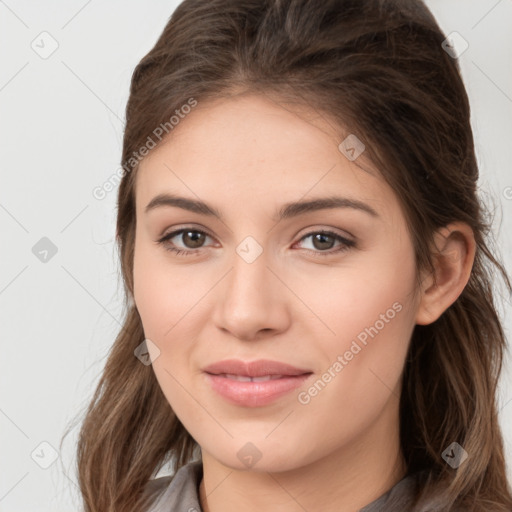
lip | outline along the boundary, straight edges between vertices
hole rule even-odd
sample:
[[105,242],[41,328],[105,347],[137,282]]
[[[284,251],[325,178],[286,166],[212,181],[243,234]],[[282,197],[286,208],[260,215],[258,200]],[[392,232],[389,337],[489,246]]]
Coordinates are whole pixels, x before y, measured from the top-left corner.
[[[212,389],[232,403],[240,406],[251,407],[260,407],[271,403],[302,385],[312,374],[311,370],[302,369],[280,362],[268,360],[260,360],[249,362],[237,360],[225,360],[210,365],[203,369],[206,378]],[[235,380],[234,376],[243,377],[257,377],[274,376],[270,379],[262,381],[245,381]],[[226,375],[231,375],[231,378]]]
[[227,374],[254,377],[259,377],[269,375],[296,376],[302,375],[307,373],[311,373],[311,370],[298,368],[288,364],[276,361],[264,359],[246,362],[241,360],[233,359],[229,359],[214,363],[204,368],[203,371],[210,374]]

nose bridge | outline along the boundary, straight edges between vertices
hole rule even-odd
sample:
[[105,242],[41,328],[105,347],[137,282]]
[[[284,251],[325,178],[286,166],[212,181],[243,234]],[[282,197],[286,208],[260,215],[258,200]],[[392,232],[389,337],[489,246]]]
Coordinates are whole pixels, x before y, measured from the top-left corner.
[[228,284],[226,292],[226,300],[233,300],[240,308],[244,305],[262,306],[266,303],[265,297],[270,293],[272,286],[270,282],[271,278],[274,277],[267,267],[269,263],[266,250],[265,252],[262,246],[253,240],[245,240],[239,244],[232,259],[232,270],[228,279]]

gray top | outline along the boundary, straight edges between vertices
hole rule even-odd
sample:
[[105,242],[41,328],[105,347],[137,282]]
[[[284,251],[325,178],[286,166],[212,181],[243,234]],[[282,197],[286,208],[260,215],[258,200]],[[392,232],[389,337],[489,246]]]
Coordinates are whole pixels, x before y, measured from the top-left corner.
[[[199,500],[199,487],[202,476],[202,461],[193,461],[181,467],[175,474],[150,480],[146,488],[147,504],[152,504],[146,512],[203,512]],[[363,508],[358,512],[427,512],[435,510],[432,506],[411,509],[411,505],[416,476],[410,475],[405,477],[387,492],[376,500]]]

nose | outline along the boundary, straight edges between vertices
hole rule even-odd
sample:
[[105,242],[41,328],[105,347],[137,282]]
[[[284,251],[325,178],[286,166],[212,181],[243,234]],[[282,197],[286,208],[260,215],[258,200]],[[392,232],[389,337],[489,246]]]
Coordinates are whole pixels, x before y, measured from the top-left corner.
[[216,289],[216,293],[213,320],[217,328],[221,329],[242,340],[254,340],[274,335],[287,329],[290,323],[289,298],[292,294],[278,276],[279,273],[268,260],[265,250],[255,260],[250,263],[235,253],[232,259],[232,268]]

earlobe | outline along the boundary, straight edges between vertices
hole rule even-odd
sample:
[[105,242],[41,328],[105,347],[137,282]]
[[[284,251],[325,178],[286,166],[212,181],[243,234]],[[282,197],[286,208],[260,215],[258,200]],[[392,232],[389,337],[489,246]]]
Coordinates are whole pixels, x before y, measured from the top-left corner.
[[475,255],[476,245],[473,232],[470,226],[461,222],[454,222],[442,228],[435,233],[432,254],[434,272],[423,277],[420,291],[421,297],[416,316],[416,323],[420,325],[427,325],[437,320],[447,308],[453,304],[462,292],[470,277]]

